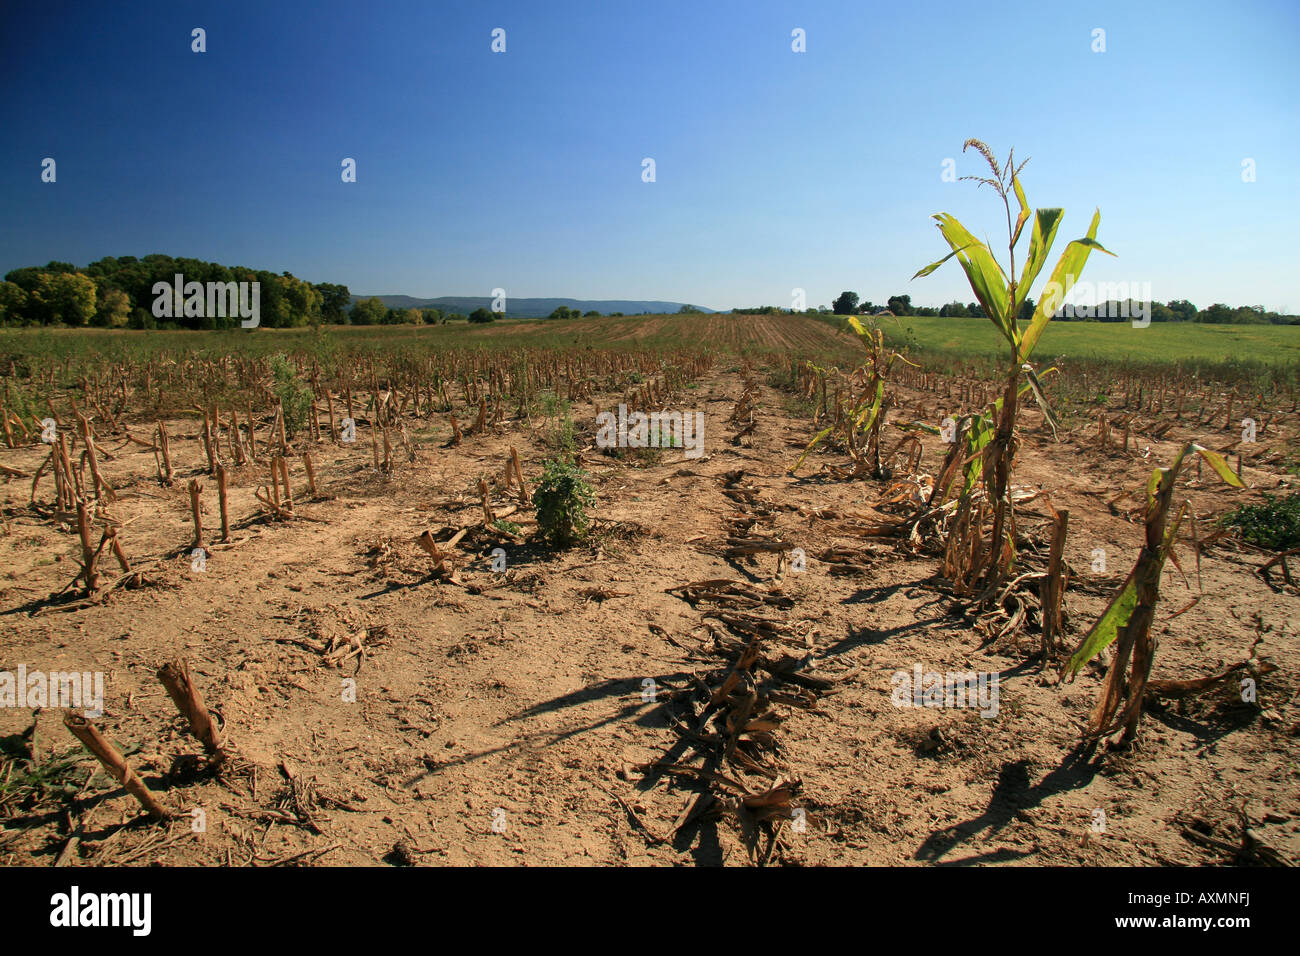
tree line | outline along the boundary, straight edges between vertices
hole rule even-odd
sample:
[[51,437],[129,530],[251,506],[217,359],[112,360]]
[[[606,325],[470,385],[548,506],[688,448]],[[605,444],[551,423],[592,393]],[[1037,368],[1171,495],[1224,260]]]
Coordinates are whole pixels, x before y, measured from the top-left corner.
[[[185,316],[182,309],[166,310],[167,316],[155,315],[155,284],[162,283],[171,288],[178,273],[187,284],[259,282],[260,325],[277,328],[346,323],[361,326],[442,324],[458,322],[489,323],[502,316],[480,306],[468,314],[431,307],[395,309],[374,296],[354,302],[346,284],[310,283],[285,272],[280,274],[238,266],[230,267],[197,259],[155,254],[142,257],[105,257],[81,269],[70,263],[54,261],[39,267],[23,267],[9,271],[0,284],[0,326],[63,326],[147,329],[218,329],[239,327],[239,316]],[[599,317],[602,313],[559,307],[549,318]]]
[[0,285],[0,325],[57,325],[139,329],[162,328],[220,329],[239,326],[239,316],[177,316],[162,318],[155,315],[155,284],[164,283],[170,287],[179,273],[186,283],[259,283],[260,324],[271,327],[290,327],[347,321],[350,293],[346,286],[329,283],[314,284],[285,272],[280,274],[239,266],[231,267],[196,259],[155,254],[143,257],[105,257],[81,269],[70,263],[54,261],[39,267],[23,267],[9,271]]
[[358,300],[353,306],[344,322],[354,325],[395,325],[446,324],[450,322],[491,322],[496,317],[486,308],[478,308],[468,315],[455,312],[444,312],[437,308],[394,308],[386,306],[380,298],[372,297]]
[[184,315],[182,310],[164,309],[166,317],[155,315],[156,285],[160,282],[171,288],[178,274],[185,283],[259,283],[260,326],[286,328],[328,324],[382,325],[435,324],[457,321],[491,322],[495,315],[483,308],[468,315],[431,308],[404,309],[387,307],[379,298],[359,299],[354,305],[348,286],[334,283],[311,283],[286,272],[280,274],[238,266],[230,267],[197,259],[156,254],[143,257],[105,257],[81,269],[70,263],[54,261],[39,267],[24,267],[8,271],[0,285],[0,326],[53,326],[153,329],[160,328],[217,329],[240,327],[237,315]]
[[[1300,316],[1269,311],[1258,305],[1233,307],[1219,302],[1200,310],[1186,299],[1150,303],[1151,322],[1198,322],[1214,324],[1300,324]],[[860,302],[857,293],[845,290],[833,301],[831,311],[835,314],[875,314],[885,309],[894,315],[956,317],[986,317],[983,308],[975,302],[965,304],[955,301],[936,308],[912,305],[909,295],[890,296],[884,306],[877,306],[870,301]],[[1062,321],[1081,320],[1105,322],[1126,322],[1140,313],[1139,302],[1131,300],[1113,300],[1066,310],[1055,320]],[[1035,302],[1027,296],[1018,316],[1022,321],[1032,317]]]

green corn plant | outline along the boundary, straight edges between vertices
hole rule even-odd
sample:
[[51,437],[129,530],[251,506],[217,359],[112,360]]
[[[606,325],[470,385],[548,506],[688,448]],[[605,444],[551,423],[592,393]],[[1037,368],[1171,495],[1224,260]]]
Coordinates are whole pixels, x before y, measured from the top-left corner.
[[[853,476],[858,477],[868,474],[877,478],[882,476],[880,457],[880,430],[884,417],[885,384],[889,371],[898,359],[912,365],[898,353],[885,348],[883,331],[874,327],[868,330],[856,317],[848,316],[847,325],[856,334],[866,353],[867,359],[852,376],[864,381],[860,391],[850,388],[847,411],[840,419],[814,436],[800,457],[788,471],[793,475],[813,450],[834,433],[841,431],[854,463]],[[826,371],[809,363],[810,368],[824,376]]]
[[[1244,485],[1219,454],[1190,442],[1183,447],[1169,468],[1155,468],[1146,487],[1145,541],[1143,549],[1130,575],[1061,670],[1061,679],[1069,679],[1112,643],[1116,644],[1115,655],[1106,676],[1100,696],[1090,718],[1085,735],[1091,738],[1106,737],[1123,728],[1121,743],[1129,742],[1136,734],[1145,689],[1153,662],[1155,643],[1150,631],[1159,594],[1160,577],[1166,560],[1170,555],[1180,526],[1187,511],[1186,503],[1175,513],[1171,526],[1169,520],[1175,484],[1186,457],[1193,452],[1199,454],[1225,482],[1238,488]],[[1118,711],[1127,698],[1122,714]]]
[[[953,215],[943,212],[932,217],[953,252],[918,271],[912,279],[930,275],[949,259],[957,258],[984,312],[1005,339],[1008,349],[1004,393],[996,430],[985,447],[986,472],[991,479],[989,493],[993,503],[993,528],[983,573],[990,592],[1009,571],[1012,549],[1003,546],[1011,507],[1009,491],[1020,391],[1018,384],[1023,374],[1053,428],[1056,423],[1029,360],[1044,329],[1063,302],[1066,287],[1077,280],[1093,248],[1112,256],[1096,239],[1101,213],[1096,210],[1086,235],[1069,243],[1059,258],[1023,331],[1016,320],[1032,287],[1047,261],[1065,210],[1057,208],[1031,210],[1018,176],[1028,160],[1015,167],[1013,149],[1004,167],[998,163],[990,148],[980,140],[968,139],[962,149],[974,148],[985,158],[993,177],[963,176],[980,186],[989,185],[1003,201],[1007,221],[1009,269],[1005,271],[987,245],[973,236]],[[1016,251],[1025,227],[1032,219],[1031,235],[1022,271],[1016,276]],[[1013,223],[1010,197],[1014,196],[1020,210]]]

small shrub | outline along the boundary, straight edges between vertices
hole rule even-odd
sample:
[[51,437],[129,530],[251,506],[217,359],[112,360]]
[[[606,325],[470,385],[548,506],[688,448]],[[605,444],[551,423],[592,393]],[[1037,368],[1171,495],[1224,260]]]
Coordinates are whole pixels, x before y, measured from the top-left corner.
[[7,410],[15,414],[20,418],[28,420],[42,418],[37,412],[39,406],[29,399],[23,390],[6,382],[4,388],[4,405]]
[[313,398],[310,386],[298,377],[293,366],[283,354],[275,354],[270,359],[271,370],[275,381],[272,392],[281,402],[284,412],[284,420],[287,436],[291,438],[305,428],[312,408]]
[[586,510],[595,505],[595,495],[581,470],[568,462],[556,459],[545,462],[543,478],[533,496],[541,538],[557,547],[567,547],[585,538],[588,526]]

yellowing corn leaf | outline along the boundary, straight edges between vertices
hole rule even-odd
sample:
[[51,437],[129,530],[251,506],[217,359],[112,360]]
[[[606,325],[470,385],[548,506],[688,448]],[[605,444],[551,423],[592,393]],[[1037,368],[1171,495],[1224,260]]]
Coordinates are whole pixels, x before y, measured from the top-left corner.
[[1193,445],[1193,450],[1205,460],[1226,483],[1235,487],[1244,487],[1243,483],[1231,469],[1224,458],[1216,452],[1198,445]]

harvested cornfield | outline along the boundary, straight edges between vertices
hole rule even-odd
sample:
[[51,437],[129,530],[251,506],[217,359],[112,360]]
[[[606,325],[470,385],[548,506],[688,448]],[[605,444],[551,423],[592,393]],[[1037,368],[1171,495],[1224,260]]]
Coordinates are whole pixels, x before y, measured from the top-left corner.
[[3,339],[0,565],[1,688],[14,702],[0,710],[0,862],[43,865],[818,864],[1283,864],[1300,857],[1300,810],[1292,777],[1299,745],[1297,556],[1221,519],[1242,507],[1295,493],[1296,382],[1192,378],[1173,366],[1127,372],[1065,359],[1043,383],[1056,426],[1030,400],[1016,425],[1004,572],[988,577],[993,509],[970,428],[1003,385],[973,363],[927,363],[923,349],[886,364],[886,349],[811,317],[711,316],[709,342],[636,347],[684,318],[623,319],[582,348],[565,347],[544,324],[402,333],[397,348],[381,329],[307,349],[301,336],[249,335],[246,347],[202,348],[185,334],[60,336],[60,351],[28,349],[22,332]]

